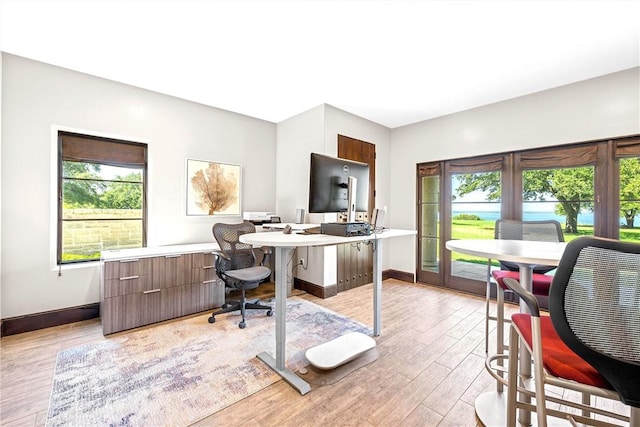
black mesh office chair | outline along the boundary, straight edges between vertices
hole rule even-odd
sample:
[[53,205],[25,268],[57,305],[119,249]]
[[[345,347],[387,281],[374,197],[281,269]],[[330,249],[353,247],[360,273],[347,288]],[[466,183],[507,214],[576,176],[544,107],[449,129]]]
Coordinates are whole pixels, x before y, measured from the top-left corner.
[[[273,312],[272,307],[260,304],[258,300],[247,302],[244,291],[257,288],[261,282],[271,274],[271,270],[262,264],[266,250],[261,248],[253,248],[252,245],[242,243],[238,240],[241,235],[255,232],[255,226],[251,223],[247,221],[237,224],[231,224],[217,223],[213,225],[212,231],[221,251],[215,251],[216,259],[215,266],[217,275],[223,280],[228,290],[237,290],[241,292],[241,300],[226,302],[221,309],[214,312],[208,319],[209,323],[214,323],[216,315],[240,310],[242,319],[238,326],[242,329],[246,327],[245,316],[246,309],[254,309],[267,310],[267,316],[272,316]],[[258,260],[256,256],[256,251],[262,252]]]
[[[593,425],[609,420],[616,426],[622,421],[633,427],[640,427],[640,245],[621,241],[590,237],[581,237],[568,244],[554,277],[549,296],[549,316],[541,316],[536,298],[511,279],[504,280],[526,303],[531,314],[519,313],[513,315],[510,337],[507,425],[516,426],[516,409],[527,407],[517,395],[534,397],[538,426],[546,426],[546,415],[572,419],[578,423]],[[533,356],[535,391],[521,387],[518,377],[518,347],[521,340]],[[592,395],[621,401],[630,407],[630,417],[605,410],[609,405],[592,406]],[[572,393],[563,393],[557,389],[550,393],[545,384],[583,393],[582,403],[561,398]],[[567,412],[567,407],[576,408]]]

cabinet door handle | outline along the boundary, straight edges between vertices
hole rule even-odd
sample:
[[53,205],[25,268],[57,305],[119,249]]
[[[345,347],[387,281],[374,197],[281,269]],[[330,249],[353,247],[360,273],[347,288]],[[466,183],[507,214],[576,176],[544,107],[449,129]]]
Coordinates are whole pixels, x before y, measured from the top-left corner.
[[182,256],[180,255],[166,255],[165,257],[166,259],[171,258],[178,258]]
[[121,260],[118,262],[123,263],[137,262],[140,260],[138,259],[127,259],[125,260]]
[[213,279],[211,280],[207,280],[202,282],[202,284],[206,284],[215,282],[219,279]]
[[140,277],[137,275],[133,275],[135,276],[121,277],[120,280],[121,281],[133,279],[136,279]]
[[215,268],[215,265],[211,265],[209,266],[204,266],[201,268],[205,269],[208,269]]
[[150,290],[146,291],[143,291],[143,294],[148,294],[160,292],[162,290],[159,288],[157,289]]

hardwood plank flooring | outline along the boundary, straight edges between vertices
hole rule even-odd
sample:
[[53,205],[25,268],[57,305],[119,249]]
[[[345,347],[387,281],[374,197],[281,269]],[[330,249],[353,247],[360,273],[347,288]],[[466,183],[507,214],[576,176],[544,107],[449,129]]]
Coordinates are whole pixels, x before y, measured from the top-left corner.
[[[303,397],[285,382],[280,381],[253,395],[198,422],[196,426],[476,426],[473,402],[480,393],[495,389],[495,383],[484,369],[484,299],[429,286],[388,279],[383,284],[382,336],[376,338],[380,355],[377,361],[352,373],[335,384],[315,389]],[[79,345],[104,340],[99,320],[91,320],[2,338],[0,342],[0,426],[41,426],[45,424],[57,351]],[[323,300],[300,291],[293,292],[300,297],[369,325],[373,322],[372,285],[365,285]],[[252,296],[262,298],[273,297],[273,285],[267,284],[258,288]],[[508,306],[508,313],[518,309],[514,306]],[[208,314],[203,313],[193,316],[202,316],[205,322]]]

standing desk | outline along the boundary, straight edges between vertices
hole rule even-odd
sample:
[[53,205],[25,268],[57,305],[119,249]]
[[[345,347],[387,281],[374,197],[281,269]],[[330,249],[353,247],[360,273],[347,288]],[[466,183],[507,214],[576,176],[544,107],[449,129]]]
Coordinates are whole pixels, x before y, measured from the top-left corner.
[[[566,246],[566,242],[548,242],[517,240],[487,239],[469,239],[467,240],[451,240],[446,242],[446,246],[449,250],[490,259],[496,259],[516,263],[519,267],[520,284],[531,293],[533,269],[536,265],[553,265],[557,266]],[[481,394],[475,401],[475,410],[477,419],[485,426],[506,425],[506,405],[503,392],[496,391]],[[527,377],[531,375],[531,360],[526,347],[522,346],[519,361],[520,372]],[[521,410],[519,422],[526,426],[531,424],[530,412]],[[527,311],[526,304],[520,301],[520,311]]]
[[295,232],[288,234],[280,232],[260,232],[241,235],[239,240],[243,243],[261,246],[269,246],[275,248],[276,275],[275,279],[276,301],[275,305],[276,329],[275,333],[276,341],[276,353],[275,358],[267,352],[262,352],[257,356],[303,395],[311,390],[310,385],[285,366],[286,324],[286,309],[287,287],[286,273],[287,269],[287,261],[297,247],[326,246],[367,241],[372,242],[374,251],[373,264],[373,296],[374,336],[379,336],[381,332],[382,262],[383,240],[391,238],[418,234],[415,230],[388,229],[384,231],[367,236],[343,237],[324,234],[299,234]]

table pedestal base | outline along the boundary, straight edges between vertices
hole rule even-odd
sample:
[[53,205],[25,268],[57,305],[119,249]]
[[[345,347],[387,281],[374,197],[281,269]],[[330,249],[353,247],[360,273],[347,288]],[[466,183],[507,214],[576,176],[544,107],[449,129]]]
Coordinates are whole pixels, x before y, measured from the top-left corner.
[[[477,397],[474,403],[476,419],[478,425],[486,427],[503,427],[507,425],[506,419],[507,405],[507,394],[506,390],[504,392],[492,391],[483,393]],[[547,425],[552,427],[557,426],[562,426],[567,427],[571,426],[571,422],[554,417],[547,417]],[[535,413],[531,413],[531,426],[537,426],[537,421]],[[517,425],[521,427],[527,427],[519,422]]]
[[261,353],[256,356],[265,363],[288,383],[303,395],[312,390],[309,384],[299,377],[292,371],[285,367],[282,369],[278,369],[276,361],[270,354],[266,352]]
[[502,427],[506,426],[507,392],[490,391],[492,392],[485,392],[477,397],[474,403],[476,419],[479,425],[486,427],[502,426]]

